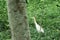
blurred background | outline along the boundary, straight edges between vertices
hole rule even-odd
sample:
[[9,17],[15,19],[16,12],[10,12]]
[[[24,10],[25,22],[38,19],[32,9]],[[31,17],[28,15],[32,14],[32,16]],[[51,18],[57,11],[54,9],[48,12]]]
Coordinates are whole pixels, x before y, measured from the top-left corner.
[[[60,0],[27,0],[26,5],[27,3],[27,15],[30,29],[31,39],[32,40],[38,40],[36,39],[40,40],[38,39],[45,40],[60,40]],[[11,40],[11,34],[9,25],[7,13],[7,9],[6,0],[0,0],[0,40]],[[45,32],[44,34],[42,33],[40,33],[40,35],[37,33],[34,22],[32,18],[34,15],[36,18],[37,23],[43,27]]]

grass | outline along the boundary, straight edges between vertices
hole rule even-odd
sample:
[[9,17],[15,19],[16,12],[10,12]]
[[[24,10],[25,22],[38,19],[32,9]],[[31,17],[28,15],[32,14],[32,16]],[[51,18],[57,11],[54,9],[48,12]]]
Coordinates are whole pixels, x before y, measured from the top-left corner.
[[[60,1],[56,1],[56,0],[49,0],[49,1],[48,0],[44,0],[44,1],[32,0],[32,1],[30,0],[29,3],[27,4],[27,16],[28,16],[29,26],[30,27],[30,33],[31,33],[31,40],[37,40],[38,39],[38,40],[41,39],[41,40],[60,40],[60,36],[59,35],[60,35],[60,7],[59,6],[60,6]],[[7,8],[6,8],[6,1],[3,0],[0,0],[0,8],[1,10],[0,10],[0,21],[3,20],[3,21],[7,21],[8,20],[8,17],[7,17],[7,10],[6,10]],[[45,32],[44,34],[42,33],[39,34],[37,32],[33,20],[31,17],[35,16],[38,24],[41,25],[44,29]],[[0,40],[11,40],[11,35],[9,34],[10,32],[9,31],[2,31],[2,32],[0,32]],[[59,6],[57,6],[58,4]],[[5,23],[6,25],[7,23]],[[1,23],[1,22],[0,23]]]

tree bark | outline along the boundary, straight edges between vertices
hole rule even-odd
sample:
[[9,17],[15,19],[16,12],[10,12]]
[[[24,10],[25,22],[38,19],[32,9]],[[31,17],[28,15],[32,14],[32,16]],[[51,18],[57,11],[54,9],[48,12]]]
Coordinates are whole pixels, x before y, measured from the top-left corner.
[[10,28],[11,28],[12,40],[30,40],[30,35],[29,26],[27,21],[26,10],[26,0],[7,0],[7,4],[8,16]]

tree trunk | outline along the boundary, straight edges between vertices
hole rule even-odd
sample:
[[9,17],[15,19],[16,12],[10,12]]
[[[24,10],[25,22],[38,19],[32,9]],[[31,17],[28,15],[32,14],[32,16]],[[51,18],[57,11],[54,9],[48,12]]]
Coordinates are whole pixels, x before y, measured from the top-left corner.
[[7,4],[8,16],[10,28],[11,28],[12,40],[30,40],[29,27],[27,20],[26,11],[26,0],[7,0]]

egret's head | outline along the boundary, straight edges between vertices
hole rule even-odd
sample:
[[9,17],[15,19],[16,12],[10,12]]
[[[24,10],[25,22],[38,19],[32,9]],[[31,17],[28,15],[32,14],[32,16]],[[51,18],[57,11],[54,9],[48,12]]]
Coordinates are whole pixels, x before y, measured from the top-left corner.
[[36,18],[34,17],[31,18],[35,21],[33,22],[36,22]]
[[35,17],[32,17],[32,19],[35,19]]

